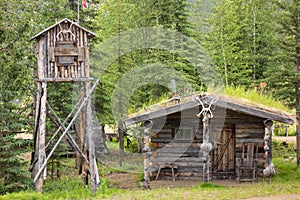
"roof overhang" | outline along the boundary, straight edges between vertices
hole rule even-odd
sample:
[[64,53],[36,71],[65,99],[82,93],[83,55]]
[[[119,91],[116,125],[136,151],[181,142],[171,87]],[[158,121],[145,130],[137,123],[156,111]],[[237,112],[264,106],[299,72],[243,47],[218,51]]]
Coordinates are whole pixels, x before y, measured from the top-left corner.
[[62,22],[67,22],[72,23],[79,28],[87,32],[88,34],[88,36],[89,38],[97,36],[96,35],[96,34],[79,25],[78,23],[71,20],[67,18],[65,18],[61,20],[49,27],[40,32],[31,38],[31,40],[35,39],[39,37],[45,33],[46,32],[53,28],[59,24],[64,23]]
[[[262,105],[258,106],[249,105],[234,101],[227,98],[223,98],[218,96],[218,101],[216,101],[215,106],[246,114],[266,119],[268,119],[280,122],[291,125],[294,123],[292,116],[284,112],[278,110],[272,109],[264,109]],[[126,125],[126,126],[149,120],[155,119],[161,117],[188,109],[201,105],[200,102],[191,99],[182,103],[169,106],[159,109],[152,111],[150,111],[130,117],[124,120]],[[208,104],[217,96],[213,95],[209,95],[201,99],[204,104]]]

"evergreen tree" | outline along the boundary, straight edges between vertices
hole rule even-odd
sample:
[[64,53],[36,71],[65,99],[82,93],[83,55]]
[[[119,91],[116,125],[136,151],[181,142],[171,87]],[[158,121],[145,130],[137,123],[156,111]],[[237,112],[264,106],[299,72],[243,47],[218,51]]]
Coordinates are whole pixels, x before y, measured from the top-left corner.
[[[244,11],[241,15],[243,16],[245,25],[243,27],[242,31],[243,37],[241,37],[242,41],[242,48],[245,49],[246,53],[245,55],[249,66],[251,68],[252,80],[251,87],[256,86],[265,79],[264,72],[268,69],[272,68],[276,63],[276,58],[275,56],[277,47],[276,44],[276,34],[274,34],[276,31],[276,23],[274,19],[276,13],[274,11],[275,9],[270,0],[250,0],[244,2],[241,7]],[[251,80],[251,77],[248,78]]]
[[215,64],[224,78],[225,85],[242,85],[246,87],[255,87],[261,82],[265,81],[266,75],[265,71],[271,69],[276,63],[276,34],[274,34],[276,25],[274,21],[274,7],[269,0],[260,1],[252,0],[247,1],[241,0],[234,1],[224,0],[218,1],[218,3],[212,16],[209,21],[212,24],[211,29],[207,36],[207,47],[212,54],[212,57]]
[[246,50],[242,48],[242,29],[244,25],[244,20],[239,13],[241,13],[239,1],[221,0],[216,6],[211,18],[208,20],[211,24],[211,30],[207,37],[207,43],[206,41],[207,48],[211,53],[212,58],[215,64],[222,76],[224,80],[225,86],[234,85],[249,85],[249,77],[251,73],[251,70],[245,58]]
[[0,174],[0,194],[8,192],[17,191],[28,187],[30,182],[29,175],[25,168],[25,161],[18,156],[30,151],[30,142],[17,137],[18,133],[30,131],[29,122],[26,120],[30,112],[27,108],[31,106],[30,102],[33,100],[29,97],[26,85],[30,79],[33,55],[31,54],[29,40],[31,32],[30,31],[31,22],[29,16],[29,12],[32,8],[33,4],[26,4],[29,2],[5,1],[0,1],[0,37],[1,41],[0,50],[0,72],[1,76],[0,85],[0,165],[1,169]]
[[27,86],[34,84],[32,69],[36,67],[37,63],[34,50],[35,46],[30,38],[37,33],[55,22],[55,19],[60,19],[67,16],[72,13],[68,8],[67,0],[43,1],[31,1],[27,0],[21,1],[11,1],[5,0],[0,2],[0,38],[1,42],[0,49],[0,72],[1,76],[0,85],[0,163],[1,170],[0,187],[0,193],[15,191],[26,188],[31,185],[32,180],[29,179],[29,172],[25,171],[29,164],[23,161],[20,156],[31,150],[31,141],[25,140],[17,137],[19,132],[32,133],[33,123],[33,119],[29,117],[32,112],[33,102],[32,94],[29,91]]
[[[300,0],[283,1],[279,0],[276,5],[277,5],[278,23],[278,37],[279,45],[280,49],[277,54],[278,60],[278,65],[273,70],[273,75],[270,80],[275,87],[279,90],[281,99],[285,99],[292,106],[296,108],[296,134],[298,139],[300,136],[300,93],[299,89],[300,83],[299,74],[300,52]],[[297,138],[297,164],[300,165],[300,142]]]

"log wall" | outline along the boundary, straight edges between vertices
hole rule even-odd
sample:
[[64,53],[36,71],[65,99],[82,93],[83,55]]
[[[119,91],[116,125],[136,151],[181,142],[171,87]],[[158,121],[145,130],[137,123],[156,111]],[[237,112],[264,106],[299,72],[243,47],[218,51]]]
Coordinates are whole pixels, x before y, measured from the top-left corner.
[[[177,165],[178,176],[182,178],[202,178],[204,161],[204,158],[200,150],[200,146],[203,141],[203,132],[202,119],[195,116],[199,111],[199,107],[196,108],[185,110],[184,111],[169,115],[165,118],[154,119],[153,132],[154,133],[151,139],[152,147],[152,175],[155,176],[160,165],[171,163]],[[265,156],[263,148],[264,126],[263,122],[265,119],[228,110],[217,108],[213,111],[214,116],[210,123],[210,141],[214,146],[214,151],[211,152],[212,163],[211,172],[213,178],[234,178],[236,174],[237,159],[242,157],[242,144],[245,142],[253,142],[258,144],[257,151],[254,156],[258,161],[258,166],[261,171],[265,166]],[[185,130],[190,129],[193,135],[192,138],[183,138],[177,139],[175,135],[179,127]],[[171,175],[170,169],[165,168],[166,175]],[[231,138],[227,145],[226,141]],[[162,126],[162,122],[166,123]]]
[[89,77],[88,52],[88,39],[87,32],[79,27],[73,24],[68,21],[58,24],[50,29],[38,38],[38,40],[43,42],[43,46],[39,46],[39,51],[43,51],[43,56],[38,58],[44,63],[39,66],[43,73],[43,77],[36,77],[43,81],[73,81],[77,79],[87,78]]

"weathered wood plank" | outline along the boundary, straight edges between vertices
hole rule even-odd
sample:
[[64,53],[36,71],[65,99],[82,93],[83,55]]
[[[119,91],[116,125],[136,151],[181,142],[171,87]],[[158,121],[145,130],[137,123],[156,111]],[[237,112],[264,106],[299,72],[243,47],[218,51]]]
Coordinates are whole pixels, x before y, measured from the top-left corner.
[[41,78],[39,79],[35,79],[35,81],[40,82],[85,82],[93,80],[92,78]]
[[262,143],[265,141],[263,139],[259,138],[236,138],[236,142],[237,144],[240,143],[248,142],[257,143]]
[[259,135],[263,135],[264,133],[264,129],[236,129],[236,133],[237,135],[242,134],[249,134],[254,135],[252,134]]
[[85,57],[84,55],[85,69],[85,77],[89,77],[90,75],[89,59],[89,50],[88,41],[87,32],[84,32],[84,36],[83,34],[84,40],[84,49]]
[[168,133],[164,132],[166,133],[159,133],[158,135],[158,139],[172,139],[173,138],[172,133]]
[[60,47],[56,47],[55,46],[54,51],[55,56],[78,56],[79,49],[78,51],[78,49],[73,47],[71,48]]

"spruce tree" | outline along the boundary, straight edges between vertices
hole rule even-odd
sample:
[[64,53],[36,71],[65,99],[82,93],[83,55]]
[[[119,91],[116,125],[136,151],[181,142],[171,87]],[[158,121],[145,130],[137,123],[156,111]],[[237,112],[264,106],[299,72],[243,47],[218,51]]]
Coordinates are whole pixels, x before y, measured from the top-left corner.
[[280,72],[279,76],[275,77],[273,81],[277,83],[278,87],[284,96],[281,97],[287,99],[296,110],[296,125],[297,147],[297,161],[298,167],[300,164],[300,93],[299,89],[300,85],[299,71],[300,63],[300,0],[283,1],[279,0],[276,5],[277,5],[278,16],[277,20],[279,24],[278,31],[279,45],[280,49],[278,53],[278,71]]
[[20,3],[12,1],[0,1],[0,37],[1,41],[0,50],[0,72],[1,76],[0,83],[0,169],[0,194],[16,191],[30,187],[29,173],[26,170],[25,161],[19,156],[30,151],[30,140],[25,140],[17,136],[20,133],[30,133],[29,121],[26,120],[30,113],[31,102],[32,100],[28,94],[26,84],[30,79],[32,62],[30,61],[33,57],[30,51],[29,38],[30,33],[29,28],[31,24],[28,13],[30,6],[24,2]]
[[1,76],[0,85],[0,165],[1,169],[0,176],[0,193],[11,192],[30,187],[32,182],[28,171],[29,165],[28,161],[24,162],[22,158],[24,153],[32,151],[32,140],[26,140],[19,137],[19,133],[31,134],[34,122],[32,117],[34,100],[33,96],[28,89],[28,84],[32,89],[34,83],[33,70],[36,66],[35,45],[30,38],[45,28],[55,23],[55,19],[60,19],[68,16],[71,12],[68,8],[67,0],[32,1],[28,0],[20,1],[15,1],[5,0],[0,2],[0,38],[1,42],[0,49],[0,72]]
[[227,86],[232,85],[249,85],[249,78],[251,71],[245,58],[246,51],[242,47],[242,31],[244,24],[244,20],[241,16],[240,3],[237,1],[221,0],[217,4],[209,21],[211,25],[211,30],[207,36],[206,47],[211,54],[214,63],[221,74],[224,80],[224,84]]

